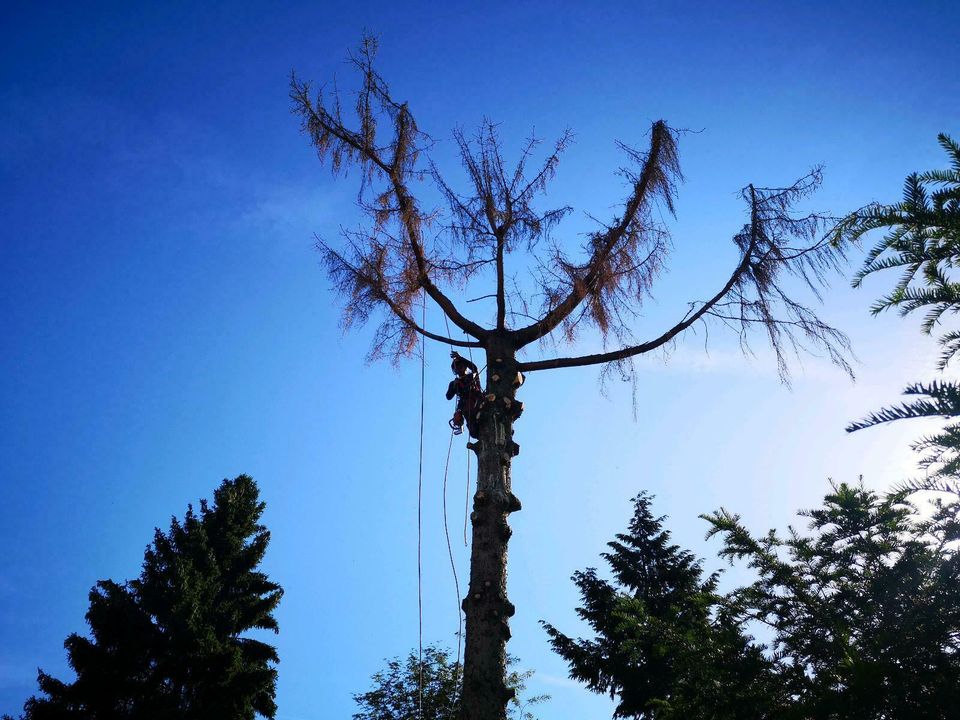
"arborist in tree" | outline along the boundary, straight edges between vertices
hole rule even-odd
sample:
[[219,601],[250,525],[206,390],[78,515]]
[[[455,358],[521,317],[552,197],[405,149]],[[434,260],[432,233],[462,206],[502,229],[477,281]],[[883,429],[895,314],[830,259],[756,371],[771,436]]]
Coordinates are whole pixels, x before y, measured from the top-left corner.
[[457,400],[455,412],[449,423],[455,434],[458,435],[462,433],[465,420],[471,438],[478,438],[477,415],[483,401],[478,368],[473,362],[459,355],[456,351],[451,351],[451,368],[456,377],[450,382],[446,394],[447,401],[456,396]]
[[[451,351],[451,368],[456,377],[449,384],[446,394],[448,401],[456,395],[457,401],[455,412],[449,423],[455,434],[462,434],[464,421],[471,437],[478,439],[478,421],[481,411],[486,403],[480,383],[478,367],[471,361],[459,355],[456,351]],[[523,403],[515,400],[511,401],[507,398],[503,398],[512,420],[517,420],[523,411]],[[513,384],[514,388],[519,388],[524,382],[523,374],[518,372]],[[514,444],[515,454],[519,447]]]

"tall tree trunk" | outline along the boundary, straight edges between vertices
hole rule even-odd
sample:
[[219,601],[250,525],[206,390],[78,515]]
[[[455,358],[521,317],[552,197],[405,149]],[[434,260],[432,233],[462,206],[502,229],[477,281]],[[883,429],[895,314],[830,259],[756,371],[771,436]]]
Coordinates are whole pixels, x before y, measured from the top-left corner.
[[506,643],[510,636],[508,620],[514,613],[514,606],[507,600],[506,587],[507,544],[512,532],[507,522],[508,514],[520,510],[520,503],[511,491],[511,461],[514,453],[512,409],[515,399],[517,370],[514,349],[493,340],[487,350],[487,380],[484,405],[479,420],[479,440],[473,445],[478,457],[477,485],[472,514],[472,542],[469,591],[463,602],[466,635],[461,720],[505,720],[507,703],[514,694],[506,685]]

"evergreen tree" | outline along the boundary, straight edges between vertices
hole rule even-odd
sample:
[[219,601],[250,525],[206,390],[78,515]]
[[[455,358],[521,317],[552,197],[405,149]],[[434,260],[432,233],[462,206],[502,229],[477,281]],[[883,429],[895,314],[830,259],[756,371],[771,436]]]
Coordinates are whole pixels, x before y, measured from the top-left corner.
[[63,682],[41,671],[38,681],[43,696],[30,699],[25,706],[25,720],[142,720],[163,718],[252,720],[256,715],[274,718],[278,654],[272,645],[243,635],[254,629],[278,631],[274,614],[283,590],[258,569],[269,543],[269,532],[259,521],[265,506],[251,477],[242,475],[233,480],[224,480],[215,492],[213,504],[201,501],[199,514],[190,506],[183,520],[172,519],[169,532],[156,531],[138,578],[123,585],[101,580],[90,593],[90,607],[86,615],[92,637],[73,634],[65,641],[69,662],[77,676],[73,682]]
[[[946,134],[940,134],[937,139],[949,157],[950,168],[912,174],[905,180],[903,200],[899,203],[885,205],[874,203],[845,217],[834,229],[834,243],[854,242],[872,231],[881,229],[889,231],[869,252],[863,266],[854,278],[853,287],[859,287],[867,276],[890,269],[900,270],[900,274],[892,292],[879,299],[871,308],[873,315],[893,308],[903,315],[926,310],[920,329],[930,335],[945,316],[960,312],[960,285],[952,275],[953,269],[960,265],[960,145]],[[941,417],[951,419],[940,432],[920,439],[913,448],[922,454],[921,466],[927,473],[926,481],[910,483],[907,487],[960,490],[954,479],[960,472],[960,385],[951,381],[936,381],[929,383],[915,383],[905,389],[904,394],[918,399],[875,412],[846,428],[852,432],[887,422],[920,417]],[[937,367],[942,371],[960,352],[960,330],[949,330],[937,338],[943,350]]]
[[628,533],[619,534],[602,556],[612,570],[612,582],[601,578],[593,567],[572,576],[580,591],[583,605],[576,611],[594,630],[595,640],[572,639],[548,623],[544,623],[553,647],[570,665],[570,676],[596,692],[608,694],[618,702],[613,716],[661,720],[691,718],[735,719],[766,718],[783,703],[783,694],[773,680],[773,663],[763,655],[763,649],[744,632],[742,620],[729,612],[717,590],[717,573],[705,577],[699,560],[670,541],[670,533],[663,528],[663,518],[652,515],[650,495],[637,495]]
[[880,720],[918,717],[928,720],[955,718],[960,707],[960,557],[956,541],[960,540],[960,502],[932,501],[928,512],[921,512],[901,492],[883,498],[863,487],[841,484],[825,497],[822,508],[800,513],[811,521],[809,537],[791,528],[784,539],[773,530],[756,538],[734,516],[722,510],[707,517],[713,533],[723,537],[722,557],[743,561],[757,573],[756,581],[730,594],[728,601],[738,620],[754,620],[770,629],[777,677],[791,700],[789,708],[775,716],[789,720],[828,718],[847,720]]
[[[604,581],[591,569],[574,575],[584,603],[577,611],[596,633],[593,640],[573,640],[546,624],[554,649],[569,663],[571,677],[618,700],[615,716],[656,720],[762,720],[897,720],[916,717],[931,720],[955,718],[960,698],[960,500],[934,500],[923,512],[900,493],[882,497],[862,487],[841,484],[825,497],[821,508],[800,513],[811,521],[807,536],[791,528],[785,538],[773,530],[756,537],[735,516],[723,510],[704,517],[710,524],[709,534],[722,537],[721,557],[742,562],[756,575],[753,583],[719,594],[716,574],[705,578],[692,554],[671,545],[661,519],[652,517],[647,496],[639,496],[629,534],[619,536],[604,556],[613,571],[613,582]],[[768,638],[766,647],[751,638],[750,629]]]
[[[353,695],[359,711],[353,715],[353,720],[457,720],[461,690],[462,670],[460,663],[450,657],[450,652],[435,645],[424,647],[422,664],[418,652],[412,651],[405,660],[394,658],[388,661],[386,667],[372,676],[372,689]],[[509,720],[536,720],[530,708],[549,699],[547,695],[524,697],[527,682],[534,674],[532,670],[522,671],[514,669],[517,659],[509,657],[507,682],[514,695],[506,710]]]

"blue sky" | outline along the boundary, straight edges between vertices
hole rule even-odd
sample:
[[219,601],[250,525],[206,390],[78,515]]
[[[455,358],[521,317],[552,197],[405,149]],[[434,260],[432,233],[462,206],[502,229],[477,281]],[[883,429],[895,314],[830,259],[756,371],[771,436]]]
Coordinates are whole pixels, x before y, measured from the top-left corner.
[[[338,305],[313,249],[314,233],[335,241],[339,226],[355,223],[356,176],[333,180],[300,135],[287,98],[288,75],[350,83],[344,56],[366,29],[381,35],[380,68],[449,160],[450,129],[499,121],[508,150],[532,130],[549,139],[569,126],[577,133],[548,202],[575,206],[569,236],[588,227],[584,212],[608,217],[623,193],[614,139],[640,145],[652,119],[696,130],[680,144],[685,176],[673,229],[676,249],[639,332],[654,331],[691,297],[702,297],[726,277],[736,257],[730,239],[745,219],[736,191],[745,184],[784,185],[822,162],[826,180],[811,206],[840,214],[874,199],[895,200],[906,173],[943,164],[936,132],[960,133],[960,50],[954,37],[960,14],[953,3],[609,3],[400,4],[322,3],[8,4],[1,12],[4,42],[0,44],[0,318],[0,483],[0,638],[0,712],[14,712],[35,688],[35,669],[66,674],[63,638],[82,629],[87,592],[97,579],[135,577],[152,531],[227,478],[246,471],[260,482],[273,539],[266,568],[287,590],[281,609],[279,716],[287,720],[345,717],[381,660],[417,645],[416,506],[419,363],[364,365],[370,332],[340,333]],[[817,357],[803,361],[790,391],[778,384],[774,365],[758,340],[756,358],[744,358],[721,330],[680,343],[669,358],[644,359],[638,383],[639,418],[632,419],[629,387],[614,383],[603,398],[593,369],[536,374],[525,387],[514,483],[525,509],[511,518],[510,594],[518,609],[511,650],[538,673],[533,689],[554,694],[541,718],[602,717],[610,705],[567,680],[564,665],[548,651],[539,618],[576,632],[572,571],[597,562],[604,543],[625,526],[635,492],[650,489],[679,540],[716,564],[697,515],[724,505],[758,530],[793,522],[796,509],[818,502],[831,477],[885,487],[913,469],[906,443],[920,428],[894,427],[847,437],[842,425],[894,396],[906,381],[931,376],[934,349],[911,322],[866,313],[883,280],[853,292],[841,276],[825,299],[822,315],[849,333],[859,360],[855,384]],[[453,643],[457,608],[443,534],[441,483],[448,436],[447,348],[428,347],[424,515],[424,639]],[[452,461],[448,500],[462,584],[468,559],[462,543],[465,461],[461,438]]]

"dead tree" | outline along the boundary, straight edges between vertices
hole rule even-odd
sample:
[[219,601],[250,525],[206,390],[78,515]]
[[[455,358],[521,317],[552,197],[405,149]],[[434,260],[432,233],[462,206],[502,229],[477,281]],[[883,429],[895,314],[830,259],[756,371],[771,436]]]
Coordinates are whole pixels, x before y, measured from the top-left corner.
[[[336,91],[314,93],[294,76],[291,81],[292,105],[321,160],[329,162],[335,174],[349,166],[360,170],[359,204],[370,220],[363,229],[345,232],[341,243],[318,242],[331,277],[344,302],[343,323],[348,328],[379,316],[371,357],[400,358],[415,353],[419,336],[460,348],[477,348],[486,354],[485,406],[479,421],[477,485],[473,506],[469,592],[462,605],[467,620],[461,717],[465,720],[503,720],[510,693],[504,682],[508,620],[515,612],[505,593],[509,514],[521,508],[512,488],[513,412],[516,374],[596,364],[630,373],[634,357],[666,346],[695,324],[716,321],[733,328],[744,343],[751,327],[760,327],[776,354],[781,376],[786,380],[788,355],[806,349],[819,350],[849,373],[847,338],[789,295],[798,278],[815,292],[842,260],[840,251],[821,239],[823,216],[796,214],[793,206],[816,188],[821,178],[817,169],[788,188],[747,187],[741,192],[750,218],[733,239],[740,259],[709,298],[690,301],[687,313],[654,338],[637,341],[630,326],[664,264],[670,244],[658,207],[671,211],[680,175],[676,132],[661,120],[652,125],[646,150],[619,145],[630,165],[622,171],[629,184],[620,214],[596,227],[579,249],[556,238],[556,225],[571,209],[535,209],[572,137],[566,133],[531,171],[539,144],[530,139],[512,169],[504,163],[496,126],[486,121],[475,136],[453,132],[468,180],[463,193],[447,183],[429,157],[432,140],[420,130],[407,103],[398,102],[374,67],[375,41],[368,37],[350,59],[362,79],[350,120]],[[574,347],[580,332],[590,328],[603,340],[603,352],[533,359],[519,353],[525,349],[541,353],[553,346]],[[491,317],[469,318],[454,301],[467,286],[485,281]],[[527,253],[526,262],[535,269],[536,285],[522,289],[511,282],[506,267],[510,253]],[[429,298],[461,334],[423,326],[420,304]],[[441,207],[427,207],[415,193],[430,178]]]

